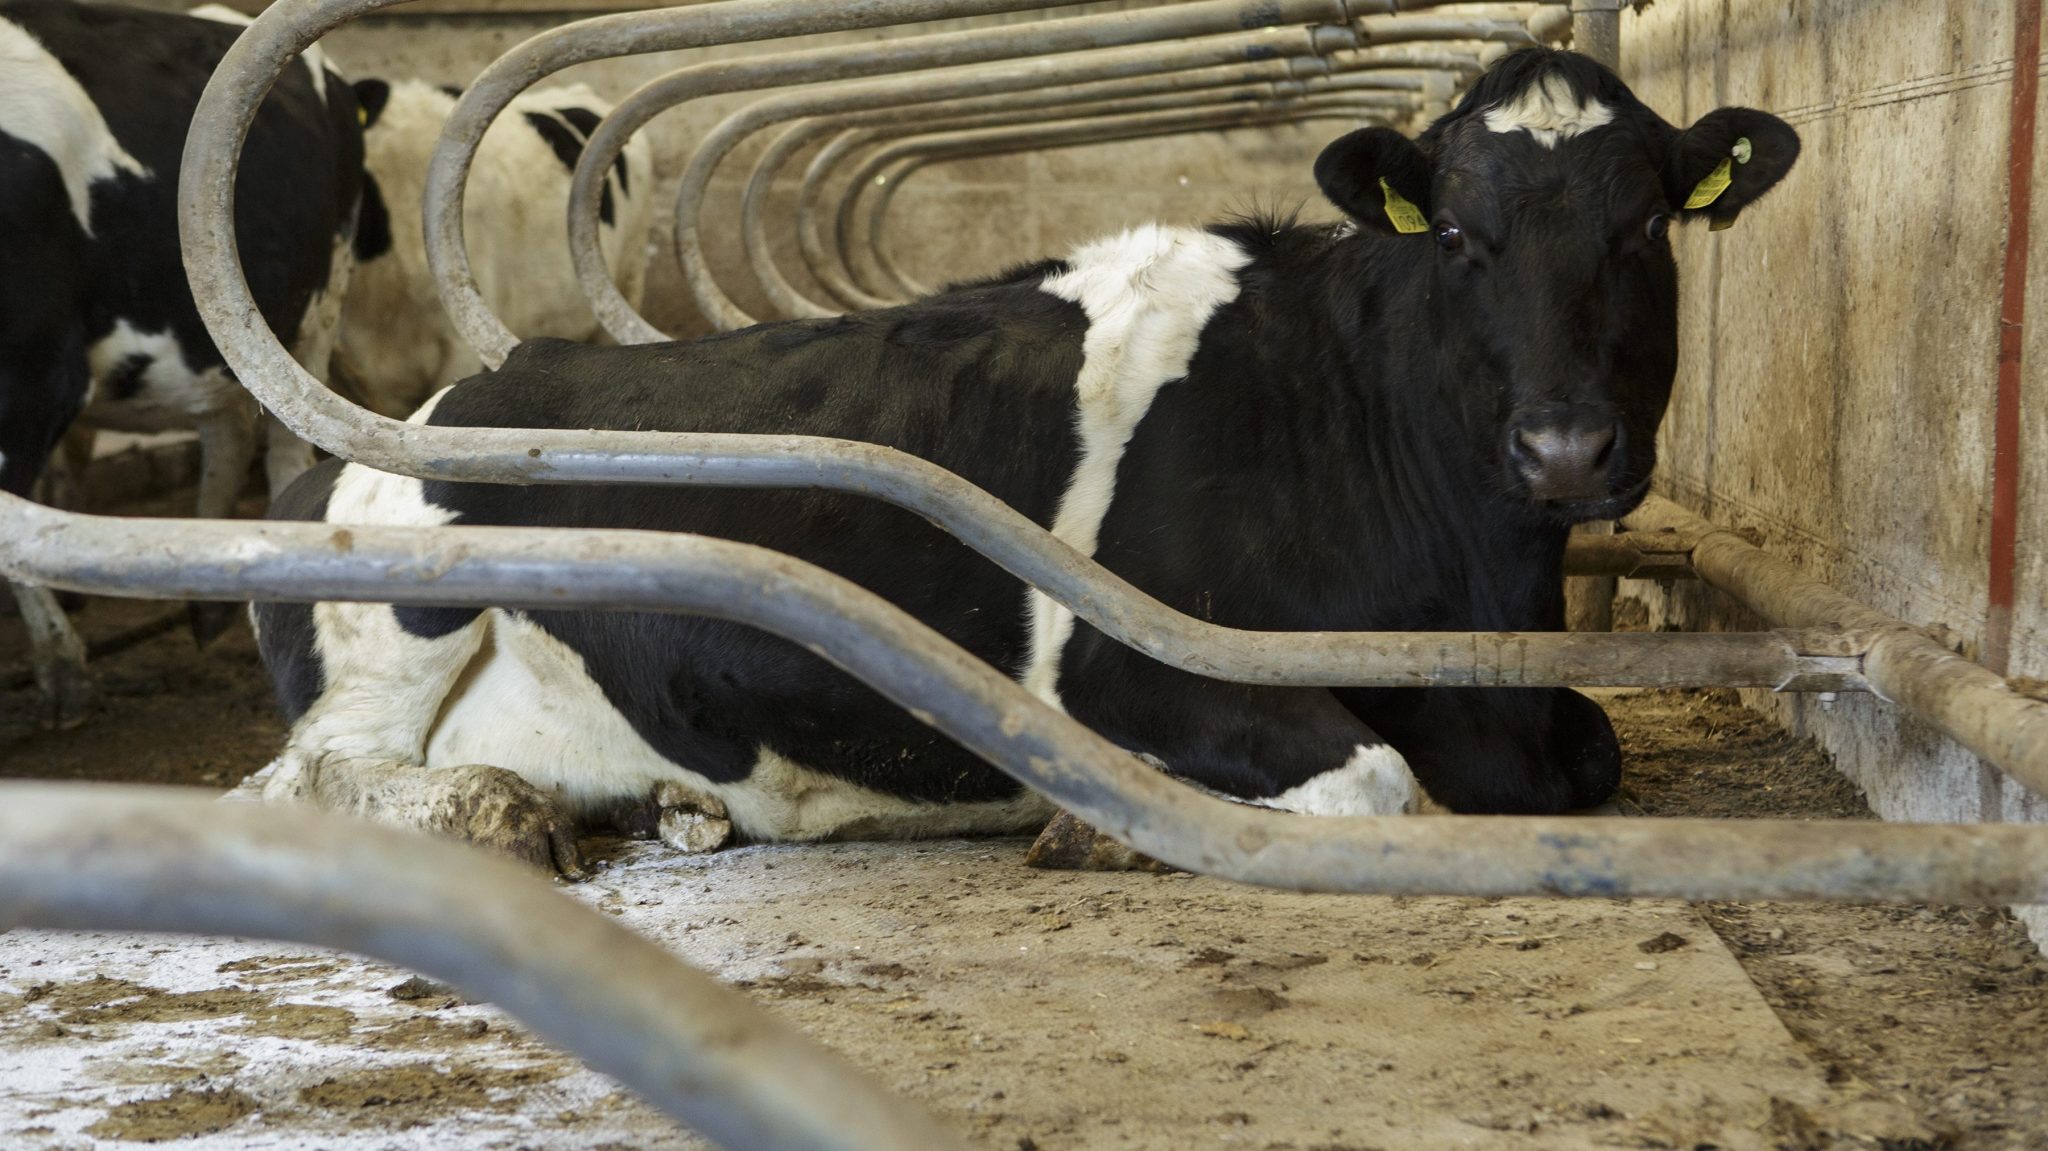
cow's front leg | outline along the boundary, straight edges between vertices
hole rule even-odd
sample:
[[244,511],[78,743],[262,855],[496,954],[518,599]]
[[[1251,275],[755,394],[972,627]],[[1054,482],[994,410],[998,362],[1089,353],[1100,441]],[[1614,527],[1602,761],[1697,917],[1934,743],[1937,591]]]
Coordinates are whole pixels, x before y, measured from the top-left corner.
[[456,838],[574,877],[581,874],[573,818],[560,799],[513,772],[493,765],[427,766],[426,748],[433,726],[489,635],[490,617],[484,613],[434,609],[406,613],[407,626],[389,605],[325,603],[314,605],[260,605],[256,615],[260,642],[274,679],[317,681],[320,691],[293,726],[283,754],[237,790],[244,796],[272,803],[302,803]]
[[1475,814],[1552,814],[1595,806],[1611,798],[1619,785],[1622,756],[1612,725],[1596,703],[1569,689],[1407,688],[1401,689],[1348,689],[1336,694],[1403,753],[1430,796],[1455,812]]
[[[230,519],[254,458],[256,409],[253,403],[233,405],[199,415],[197,422],[201,470],[196,510],[201,519]],[[189,624],[196,643],[204,649],[234,624],[239,604],[200,601],[191,603],[188,609]]]
[[97,692],[87,665],[87,648],[50,589],[41,586],[10,584],[29,642],[32,673],[44,701],[44,724],[61,730],[82,725],[95,704]]
[[[1098,659],[1091,668],[1062,678],[1061,701],[1073,715],[1178,778],[1227,800],[1308,815],[1376,816],[1417,812],[1423,797],[1403,757],[1326,689],[1256,687],[1215,682],[1133,657]],[[1157,866],[1143,856],[1106,842],[1067,815],[1049,825],[1028,861],[1038,866],[1102,868]]]

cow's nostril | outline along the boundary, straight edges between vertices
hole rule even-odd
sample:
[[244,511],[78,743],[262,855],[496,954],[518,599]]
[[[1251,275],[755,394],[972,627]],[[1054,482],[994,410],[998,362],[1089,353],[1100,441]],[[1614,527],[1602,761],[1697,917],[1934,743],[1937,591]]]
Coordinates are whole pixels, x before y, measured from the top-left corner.
[[1592,434],[1589,438],[1594,449],[1592,463],[1595,469],[1604,469],[1611,461],[1617,440],[1614,428],[1611,426]]

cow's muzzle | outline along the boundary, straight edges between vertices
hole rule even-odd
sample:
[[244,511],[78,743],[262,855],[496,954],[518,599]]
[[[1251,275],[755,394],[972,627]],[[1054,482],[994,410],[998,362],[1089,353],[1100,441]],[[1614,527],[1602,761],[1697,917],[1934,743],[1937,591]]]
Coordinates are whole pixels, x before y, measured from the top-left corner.
[[1531,499],[1548,503],[1573,503],[1603,499],[1613,495],[1614,478],[1619,474],[1626,436],[1618,420],[1608,413],[1586,408],[1571,408],[1538,414],[1515,421],[1508,430],[1506,450],[1511,468],[1525,486]]

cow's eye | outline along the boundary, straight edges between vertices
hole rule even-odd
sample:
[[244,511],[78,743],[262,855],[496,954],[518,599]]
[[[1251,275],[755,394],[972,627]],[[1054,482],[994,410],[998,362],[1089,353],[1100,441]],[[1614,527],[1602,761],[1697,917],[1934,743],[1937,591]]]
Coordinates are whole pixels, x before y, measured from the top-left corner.
[[1661,242],[1666,239],[1672,222],[1671,216],[1664,214],[1657,214],[1649,218],[1645,225],[1645,233],[1651,242]]
[[1441,224],[1436,227],[1434,234],[1435,239],[1440,248],[1448,252],[1456,252],[1461,250],[1464,242],[1462,230],[1454,224]]

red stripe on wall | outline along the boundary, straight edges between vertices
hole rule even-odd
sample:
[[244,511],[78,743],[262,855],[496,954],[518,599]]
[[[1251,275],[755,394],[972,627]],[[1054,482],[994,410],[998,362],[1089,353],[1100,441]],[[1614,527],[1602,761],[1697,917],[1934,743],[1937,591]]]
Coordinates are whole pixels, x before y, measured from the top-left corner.
[[2042,0],[2020,0],[2015,6],[2015,48],[2009,136],[2007,234],[2003,273],[1999,354],[1994,426],[1988,619],[1983,650],[1986,665],[2003,675],[2009,671],[2014,606],[2021,455],[2021,394],[2025,309],[2041,41]]

